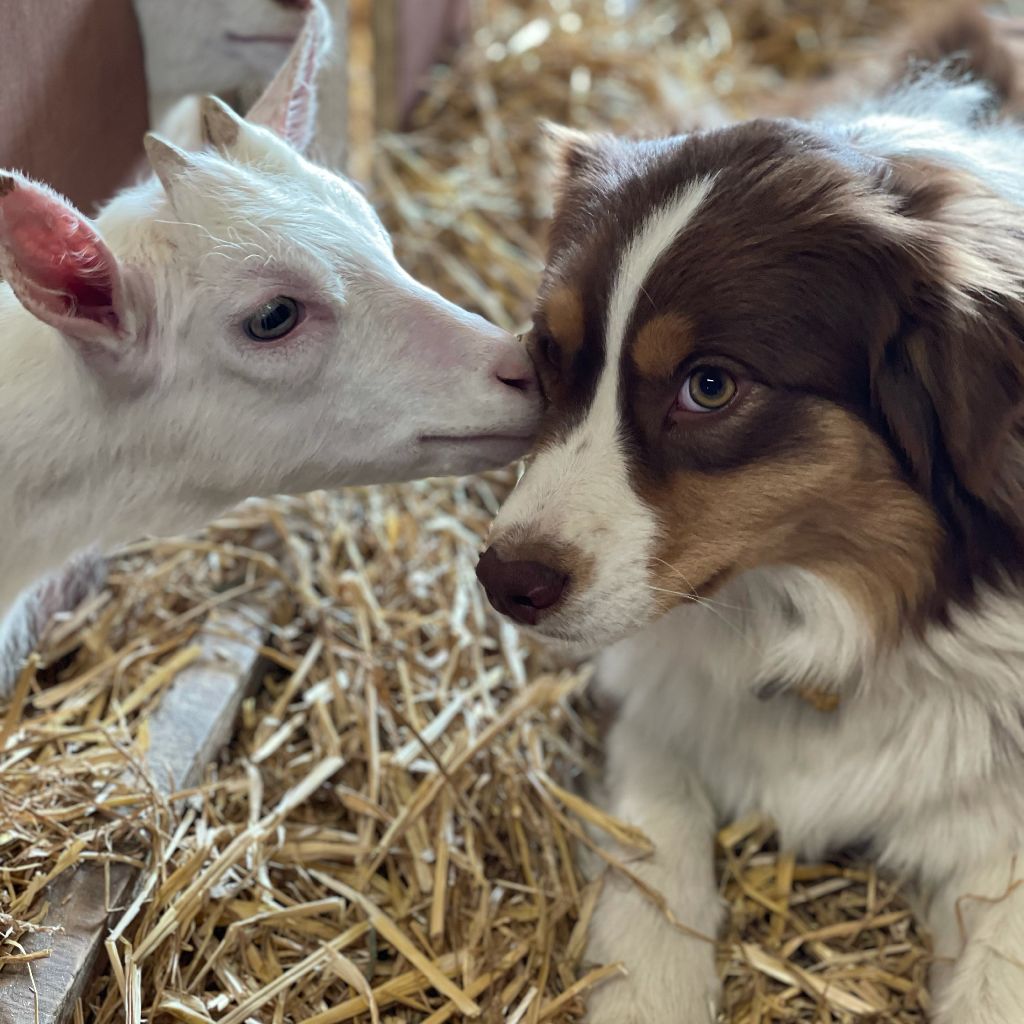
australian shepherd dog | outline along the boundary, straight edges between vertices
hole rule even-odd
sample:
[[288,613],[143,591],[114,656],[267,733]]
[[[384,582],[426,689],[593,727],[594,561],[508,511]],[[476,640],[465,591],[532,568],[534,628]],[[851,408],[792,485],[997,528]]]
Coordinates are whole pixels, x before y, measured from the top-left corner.
[[543,431],[523,478],[498,516],[477,572],[496,608],[544,637],[600,650],[596,685],[617,704],[606,752],[605,804],[649,836],[655,852],[632,869],[667,901],[668,915],[631,883],[609,876],[594,914],[589,955],[598,962],[622,961],[629,973],[594,990],[589,1024],[710,1024],[717,1012],[720,985],[710,942],[724,915],[714,879],[713,835],[721,820],[761,810],[775,819],[785,847],[812,859],[856,845],[889,871],[911,879],[935,948],[931,1005],[935,1024],[1024,1023],[1024,538],[1024,130],[1007,114],[1015,84],[1001,38],[969,22],[968,53],[955,59],[955,31],[942,45],[953,61],[922,69],[864,106],[807,120],[765,119],[648,142],[554,130],[558,184],[549,253],[529,338],[548,404]]

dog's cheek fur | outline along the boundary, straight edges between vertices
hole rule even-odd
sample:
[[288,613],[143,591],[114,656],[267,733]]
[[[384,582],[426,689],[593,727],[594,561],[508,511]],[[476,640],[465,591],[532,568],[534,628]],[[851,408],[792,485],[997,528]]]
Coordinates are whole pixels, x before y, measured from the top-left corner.
[[752,462],[723,473],[679,471],[660,482],[639,483],[642,499],[658,511],[661,540],[649,568],[665,608],[689,596],[710,596],[729,579],[746,570],[787,565],[808,570],[839,587],[870,624],[879,643],[896,643],[908,621],[923,620],[929,612],[944,551],[944,532],[928,503],[903,480],[899,467],[882,441],[855,416],[821,399],[809,404],[801,440],[781,456]]

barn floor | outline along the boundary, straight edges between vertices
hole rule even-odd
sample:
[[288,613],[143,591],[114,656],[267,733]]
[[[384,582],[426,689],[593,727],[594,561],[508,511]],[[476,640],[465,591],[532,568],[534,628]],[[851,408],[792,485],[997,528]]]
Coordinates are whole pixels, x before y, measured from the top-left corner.
[[[597,765],[596,726],[583,692],[588,668],[560,666],[489,612],[471,573],[481,538],[513,476],[509,474],[248,504],[198,537],[138,545],[114,560],[108,591],[51,635],[38,678],[0,719],[0,971],[29,971],[43,984],[47,958],[22,963],[19,942],[43,914],[39,891],[78,859],[141,864],[153,898],[137,907],[114,909],[121,927],[76,1015],[81,1022],[440,1022],[465,1019],[478,1006],[485,1020],[531,1023],[579,1020],[586,992],[616,970],[583,961],[584,935],[597,890],[582,878],[572,854],[588,827],[617,828],[571,794],[572,781]],[[651,3],[627,22],[599,0],[479,0],[477,32],[451,69],[437,72],[409,135],[380,137],[372,155],[373,192],[408,269],[452,298],[514,329],[528,313],[548,199],[535,123],[540,116],[588,128],[662,131],[749,113],[792,94],[900,23],[911,2],[865,0]],[[719,952],[727,989],[723,1022],[922,1022],[927,951],[899,889],[855,862],[804,866],[777,850],[768,821],[735,822],[719,835],[722,887],[733,913]],[[133,767],[149,742],[147,722],[190,653],[208,612],[233,608],[266,630],[261,688],[245,702],[236,736],[201,784],[167,801]],[[619,831],[641,857],[643,838]]]

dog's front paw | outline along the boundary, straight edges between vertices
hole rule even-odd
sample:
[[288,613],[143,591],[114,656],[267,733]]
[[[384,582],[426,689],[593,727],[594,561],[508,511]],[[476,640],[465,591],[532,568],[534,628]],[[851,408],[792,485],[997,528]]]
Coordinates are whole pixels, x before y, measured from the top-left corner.
[[[598,963],[622,963],[627,974],[613,977],[593,990],[589,997],[586,1024],[714,1024],[717,1018],[721,986],[716,967],[714,942],[680,931],[629,882],[611,878],[600,900],[591,927],[587,958]],[[723,911],[713,892],[693,900],[694,926],[713,938]]]
[[969,948],[956,967],[932,971],[932,991],[934,1006],[931,1021],[935,1024],[1020,1024],[1024,1010],[1024,969],[1018,961],[1003,956],[998,950],[974,946]]
[[666,985],[664,976],[655,979],[631,976],[611,979],[592,992],[588,1001],[585,1024],[713,1024],[717,1019],[720,984],[717,977],[699,979],[684,965],[680,965],[678,983]]

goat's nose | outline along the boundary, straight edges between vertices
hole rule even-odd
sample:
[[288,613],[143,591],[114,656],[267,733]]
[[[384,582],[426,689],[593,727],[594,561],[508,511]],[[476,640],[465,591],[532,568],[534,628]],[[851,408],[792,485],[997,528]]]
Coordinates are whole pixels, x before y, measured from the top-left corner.
[[536,390],[536,376],[533,364],[524,346],[519,341],[502,342],[502,350],[494,365],[493,372],[495,377],[506,386],[522,391]]
[[567,575],[543,563],[532,561],[503,561],[493,548],[487,548],[478,562],[476,573],[486,592],[489,600],[495,609],[522,624],[535,625],[541,613],[554,607],[562,598],[568,579]]

